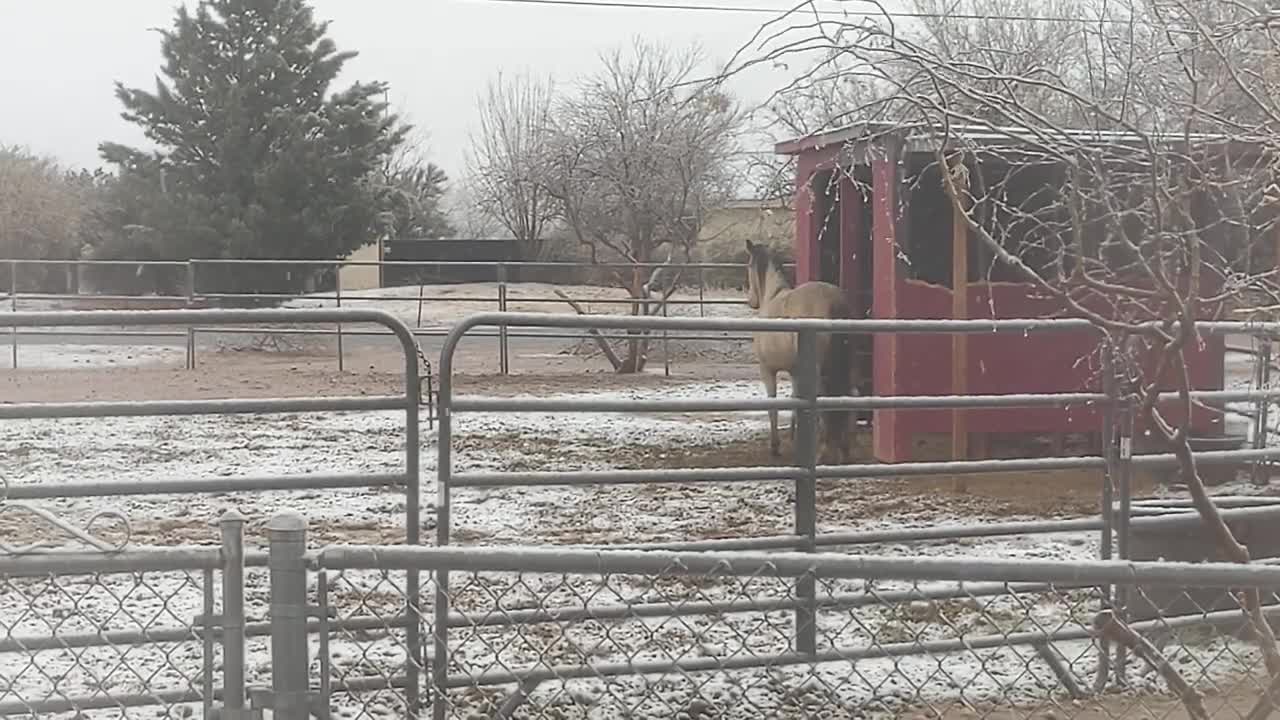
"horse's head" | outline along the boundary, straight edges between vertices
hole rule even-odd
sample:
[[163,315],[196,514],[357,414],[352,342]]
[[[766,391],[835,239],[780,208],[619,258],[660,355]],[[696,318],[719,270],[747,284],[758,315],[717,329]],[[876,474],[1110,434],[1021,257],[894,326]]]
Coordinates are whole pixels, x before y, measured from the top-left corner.
[[747,254],[746,264],[747,276],[747,301],[750,308],[759,309],[762,303],[766,277],[771,259],[767,245],[753,243],[748,238],[746,242]]

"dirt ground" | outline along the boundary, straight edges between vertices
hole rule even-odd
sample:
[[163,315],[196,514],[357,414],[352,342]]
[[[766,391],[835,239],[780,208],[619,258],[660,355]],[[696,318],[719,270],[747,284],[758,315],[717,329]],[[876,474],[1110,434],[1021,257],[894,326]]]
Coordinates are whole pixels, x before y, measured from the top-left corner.
[[[203,352],[200,366],[193,372],[174,365],[0,370],[0,403],[202,399],[399,394],[404,391],[398,357],[388,353],[349,353],[344,371],[338,371],[334,358],[266,352]],[[1015,515],[1066,517],[1098,513],[1101,479],[1099,472],[1059,471],[966,476],[963,489],[952,476],[894,478],[820,483],[821,501],[849,508],[854,517],[876,517],[914,507],[945,504],[949,512],[1004,516]],[[551,394],[575,391],[669,386],[715,379],[754,379],[757,375],[754,366],[684,363],[675,366],[669,378],[660,369],[638,376],[618,376],[594,362],[567,355],[523,359],[528,367],[537,359],[539,372],[498,375],[492,366],[493,354],[486,349],[460,354],[454,389],[460,393],[507,394]],[[682,468],[780,465],[788,461],[768,455],[765,435],[734,443],[674,448],[659,454],[644,446],[602,448],[619,468]],[[542,442],[537,456],[554,459],[558,452],[575,453],[582,449],[559,448],[553,436],[540,441],[522,437],[507,440],[521,443]],[[1135,493],[1146,493],[1154,486],[1154,478],[1142,476],[1135,483]],[[859,460],[869,459],[869,436],[859,440]],[[489,447],[502,446],[502,437],[475,438]],[[730,524],[722,528],[707,528],[707,537],[735,530]]]
[[[0,403],[206,399],[400,394],[404,391],[402,362],[397,355],[366,351],[348,354],[344,370],[338,371],[334,357],[249,351],[203,352],[195,372],[176,365],[153,365],[51,369],[30,368],[0,369]],[[660,367],[646,374],[621,376],[605,369],[600,363],[568,355],[537,356],[537,372],[524,371],[505,376],[499,375],[491,351],[460,352],[454,387],[461,392],[482,392],[487,395],[634,388],[717,378],[721,379],[754,378],[758,375],[752,366],[683,363],[672,368],[672,376],[665,377]]]
[[[909,712],[900,716],[910,720],[942,719],[947,720],[1068,720],[1192,720],[1196,717],[1176,698],[1146,695],[1119,694],[1078,702],[1066,701],[1037,708],[1004,708],[952,706]],[[1253,687],[1254,683],[1242,681],[1238,687],[1222,694],[1207,694],[1203,699],[1204,708],[1209,718],[1245,718],[1263,693]]]
[[[395,353],[349,352],[345,370],[338,371],[334,357],[240,350],[202,353],[195,372],[177,366],[93,367],[62,370],[0,370],[0,403],[380,395],[404,392],[401,370]],[[1102,478],[1099,472],[1061,471],[968,476],[962,488],[954,477],[882,478],[819,482],[818,499],[825,517],[849,528],[887,517],[921,520],[933,515],[998,517],[1019,516],[1066,518],[1098,514]],[[462,393],[548,395],[573,391],[666,387],[687,383],[756,378],[756,369],[748,364],[678,363],[668,378],[659,367],[643,376],[618,376],[606,370],[600,361],[555,354],[516,357],[517,375],[498,376],[491,348],[459,352],[455,389]],[[1175,699],[1116,695],[1079,703],[1066,702],[1035,708],[952,707],[901,713],[905,718],[1081,720],[1112,718],[1191,718]],[[764,434],[736,442],[675,447],[656,453],[652,446],[610,445],[586,450],[606,454],[618,468],[683,468],[776,465],[788,462],[769,456]],[[579,521],[582,514],[590,515],[593,503],[652,514],[679,501],[695,507],[708,487],[653,485],[635,489],[601,488],[563,524],[542,527],[543,539],[560,543],[607,542]],[[777,513],[753,512],[749,500],[708,515],[689,539],[771,534],[780,530],[757,525]],[[403,526],[371,519],[357,522],[316,523],[311,530],[312,542],[394,543],[403,541]],[[147,518],[133,522],[134,541],[207,542],[211,534],[207,521],[175,517],[163,519]],[[582,453],[583,447],[561,448],[556,438],[504,437],[491,434],[474,438],[458,437],[458,443],[478,442],[501,449],[504,442],[541,444],[534,456],[554,461],[558,453]],[[1241,717],[1256,700],[1256,693],[1242,691],[1205,699],[1210,717]],[[0,542],[19,544],[34,534],[25,517],[0,517]],[[1149,494],[1156,482],[1152,476],[1137,477],[1134,494]],[[485,537],[470,538],[459,528],[454,541],[486,543]],[[866,436],[859,440],[860,460],[868,457]],[[101,536],[124,538],[104,527]]]

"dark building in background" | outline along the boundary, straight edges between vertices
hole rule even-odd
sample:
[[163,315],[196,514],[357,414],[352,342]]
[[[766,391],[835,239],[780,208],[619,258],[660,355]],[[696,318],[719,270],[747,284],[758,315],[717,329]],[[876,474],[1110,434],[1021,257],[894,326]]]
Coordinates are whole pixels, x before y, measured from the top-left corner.
[[[444,239],[387,240],[384,246],[384,260],[390,262],[407,262],[426,263],[421,265],[403,265],[389,264],[384,267],[383,286],[408,285],[422,283],[494,282],[498,280],[498,263],[515,262],[518,257],[516,241],[511,239],[472,238]],[[516,269],[509,269],[507,280],[518,281]]]

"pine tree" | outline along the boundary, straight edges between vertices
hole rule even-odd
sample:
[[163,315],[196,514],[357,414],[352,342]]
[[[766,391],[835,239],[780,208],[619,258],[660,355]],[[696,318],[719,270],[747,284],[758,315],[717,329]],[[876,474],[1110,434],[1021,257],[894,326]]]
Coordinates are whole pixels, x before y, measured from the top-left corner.
[[[125,120],[140,126],[159,150],[150,154],[114,143],[102,143],[99,152],[123,174],[141,175],[158,195],[148,224],[172,257],[336,259],[369,241],[381,210],[375,177],[409,130],[387,111],[382,83],[357,83],[332,94],[329,89],[354,52],[340,52],[327,34],[328,23],[317,21],[305,0],[201,0],[193,11],[179,6],[172,28],[162,31],[163,68],[153,93],[116,84]],[[241,267],[222,280],[243,290],[303,286],[305,273],[245,273]]]

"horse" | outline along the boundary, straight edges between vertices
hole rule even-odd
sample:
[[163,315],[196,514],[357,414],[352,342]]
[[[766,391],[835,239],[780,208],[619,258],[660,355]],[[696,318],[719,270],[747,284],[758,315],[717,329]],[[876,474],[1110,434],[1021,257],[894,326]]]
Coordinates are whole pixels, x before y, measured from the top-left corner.
[[[847,297],[838,286],[823,281],[810,281],[793,288],[784,274],[779,260],[765,245],[752,243],[748,238],[747,242],[747,303],[761,318],[803,318],[846,319],[854,317]],[[852,342],[848,334],[817,333],[816,348],[820,364],[818,395],[823,396],[849,396],[855,389]],[[753,347],[767,395],[776,398],[778,373],[785,371],[794,379],[798,340],[795,332],[764,331],[753,333]],[[850,455],[849,438],[851,411],[836,410],[820,414],[825,431],[820,456],[824,462],[831,449],[836,449],[839,463],[847,463]],[[770,454],[776,458],[781,454],[777,410],[770,410]],[[794,443],[795,424],[792,412],[791,435]]]

